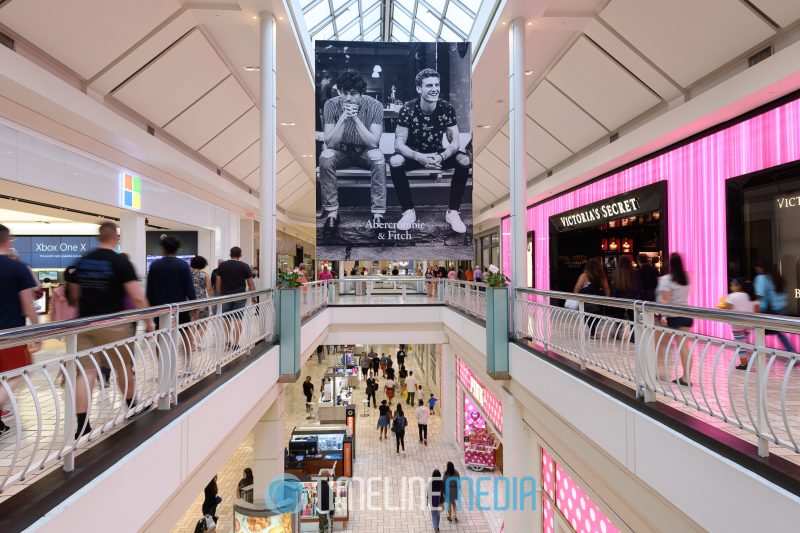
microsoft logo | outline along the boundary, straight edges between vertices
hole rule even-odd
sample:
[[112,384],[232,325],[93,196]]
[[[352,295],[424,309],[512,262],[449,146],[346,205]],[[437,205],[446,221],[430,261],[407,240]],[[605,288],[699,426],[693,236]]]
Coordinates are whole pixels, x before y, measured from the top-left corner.
[[141,178],[127,173],[122,173],[121,178],[121,198],[122,206],[131,209],[141,209]]

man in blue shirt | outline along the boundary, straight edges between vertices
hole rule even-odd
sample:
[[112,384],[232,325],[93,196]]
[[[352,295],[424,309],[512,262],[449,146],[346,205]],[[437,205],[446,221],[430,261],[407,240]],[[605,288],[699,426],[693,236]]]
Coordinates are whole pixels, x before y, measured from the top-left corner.
[[[0,330],[10,329],[25,326],[27,317],[33,325],[38,323],[38,316],[34,308],[34,289],[37,285],[29,269],[21,262],[9,257],[13,240],[9,229],[0,223]],[[0,372],[6,372],[31,364],[31,355],[26,345],[0,349]],[[23,384],[22,378],[18,376],[8,380],[8,385],[12,390]],[[0,407],[10,400],[5,387],[0,387]],[[0,420],[0,434],[6,433],[11,428]]]
[[[190,267],[186,262],[178,258],[176,254],[180,247],[180,241],[177,237],[170,235],[163,235],[160,240],[163,257],[153,262],[148,273],[146,295],[150,305],[155,306],[172,303],[179,303],[196,298]],[[181,312],[178,322],[182,324],[190,321],[190,312]]]

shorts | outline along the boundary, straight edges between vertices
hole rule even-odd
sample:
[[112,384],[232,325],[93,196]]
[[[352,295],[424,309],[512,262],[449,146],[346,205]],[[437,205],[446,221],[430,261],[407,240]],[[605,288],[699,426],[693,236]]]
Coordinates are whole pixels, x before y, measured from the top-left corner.
[[[77,341],[78,352],[107,344],[114,343],[131,337],[136,333],[130,324],[121,324],[78,334]],[[133,368],[132,359],[135,347],[133,342],[120,344],[115,348],[103,352],[95,352],[94,359],[101,368],[113,367],[118,374],[122,374],[123,366]],[[85,370],[94,370],[95,367],[91,357],[86,355],[78,358],[78,361]]]
[[0,349],[0,372],[6,372],[30,365],[32,364],[32,360],[31,355],[26,345],[22,345],[20,346],[15,346],[10,348]]
[[367,376],[369,371],[369,367],[363,367],[362,366],[361,371],[363,375],[363,376]]
[[684,328],[688,328],[692,327],[693,323],[693,319],[685,317],[667,317],[667,326],[673,329]]
[[245,308],[246,304],[246,299],[238,300],[225,303],[222,306],[222,312],[225,313],[240,310]]

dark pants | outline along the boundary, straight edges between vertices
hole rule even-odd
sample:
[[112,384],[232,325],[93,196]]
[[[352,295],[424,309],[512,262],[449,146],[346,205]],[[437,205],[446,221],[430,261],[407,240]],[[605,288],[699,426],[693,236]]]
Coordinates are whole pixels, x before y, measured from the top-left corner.
[[[414,205],[408,179],[406,175],[406,171],[426,168],[416,161],[408,159],[398,153],[390,157],[390,169],[392,180],[402,211],[413,209]],[[442,170],[449,169],[455,169],[451,183],[449,199],[449,210],[459,210],[469,174],[470,157],[464,152],[457,152],[447,159],[443,161],[441,166]]]
[[405,431],[403,430],[404,431],[399,431],[395,432],[396,440],[396,451],[399,452],[401,447],[402,447],[403,451],[405,451],[404,442]]
[[365,368],[361,368],[361,370],[363,377],[367,377],[369,371],[369,367],[363,367]]
[[409,391],[408,394],[407,401],[406,403],[413,406],[414,404],[414,402],[415,392],[413,392]]
[[367,405],[369,406],[371,400],[373,407],[377,407],[376,396],[375,390],[367,393],[368,404]]
[[418,424],[420,442],[427,441],[428,432],[428,428],[427,424]]

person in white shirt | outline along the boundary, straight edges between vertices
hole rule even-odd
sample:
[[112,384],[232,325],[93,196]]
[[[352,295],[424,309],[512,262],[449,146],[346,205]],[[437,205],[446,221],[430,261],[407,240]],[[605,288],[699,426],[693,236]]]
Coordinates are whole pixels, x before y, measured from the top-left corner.
[[[753,284],[737,276],[730,281],[730,287],[731,293],[727,295],[725,302],[719,305],[720,308],[743,313],[753,313],[758,312],[759,307],[759,303],[756,298]],[[750,329],[732,325],[732,331],[735,342],[746,342]],[[745,350],[740,358],[740,364],[734,368],[740,370],[746,370],[749,362],[749,357]],[[739,354],[741,349],[738,345],[734,354],[734,360]]]
[[406,401],[407,405],[415,406],[415,401],[414,401],[417,388],[417,384],[416,379],[413,371],[410,371],[406,380],[406,389],[408,394]]
[[421,398],[418,402],[418,406],[416,409],[416,414],[418,422],[419,438],[419,442],[427,446],[427,435],[428,433],[427,428],[430,415],[430,411],[428,407],[424,405],[424,402]]

